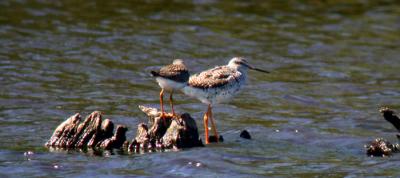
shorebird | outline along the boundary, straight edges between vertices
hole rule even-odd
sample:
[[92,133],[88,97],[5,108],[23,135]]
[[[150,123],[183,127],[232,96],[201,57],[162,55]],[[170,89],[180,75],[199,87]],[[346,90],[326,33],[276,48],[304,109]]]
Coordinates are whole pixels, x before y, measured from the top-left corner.
[[205,136],[205,143],[208,144],[209,142],[208,123],[208,119],[211,119],[212,129],[218,143],[219,136],[213,119],[212,112],[212,106],[219,103],[226,102],[236,95],[245,84],[247,79],[247,73],[248,69],[266,73],[270,72],[251,66],[243,57],[235,57],[230,60],[228,64],[223,66],[219,66],[202,72],[194,75],[189,78],[188,85],[182,89],[185,94],[194,97],[198,99],[203,103],[209,105],[203,119],[204,124]]
[[177,91],[181,89],[185,86],[186,86],[189,78],[189,72],[184,63],[183,60],[179,59],[175,59],[172,64],[163,67],[158,71],[151,71],[151,73],[156,79],[156,80],[161,88],[160,97],[161,114],[161,118],[165,118],[165,115],[163,101],[163,97],[164,91],[166,91],[170,92],[170,96],[169,99],[172,111],[173,116],[176,116],[174,109],[173,102],[173,98],[172,98],[174,91]]

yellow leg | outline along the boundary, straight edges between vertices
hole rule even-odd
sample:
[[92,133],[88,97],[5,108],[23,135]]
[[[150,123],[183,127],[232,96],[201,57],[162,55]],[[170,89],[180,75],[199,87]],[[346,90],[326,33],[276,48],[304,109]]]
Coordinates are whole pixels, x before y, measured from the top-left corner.
[[173,97],[173,91],[171,91],[169,101],[170,101],[170,105],[172,110],[173,117],[177,116],[176,115],[174,109],[173,100],[172,95]]
[[161,112],[161,116],[160,117],[164,120],[164,124],[166,124],[165,119],[166,118],[165,115],[163,101],[163,97],[164,89],[162,89],[160,93],[160,102]]
[[214,122],[214,120],[212,114],[212,110],[211,105],[208,106],[209,110],[208,108],[209,112],[209,116],[208,117],[210,118],[212,126],[212,129],[214,133],[215,138],[216,136],[216,141],[219,142],[219,137],[216,126]]
[[160,100],[161,112],[163,116],[164,114],[164,110],[163,101],[163,97],[164,89],[162,89],[160,93]]
[[204,115],[204,124],[205,140],[205,144],[209,144],[209,139],[208,124],[208,116],[209,110],[207,110],[207,111]]

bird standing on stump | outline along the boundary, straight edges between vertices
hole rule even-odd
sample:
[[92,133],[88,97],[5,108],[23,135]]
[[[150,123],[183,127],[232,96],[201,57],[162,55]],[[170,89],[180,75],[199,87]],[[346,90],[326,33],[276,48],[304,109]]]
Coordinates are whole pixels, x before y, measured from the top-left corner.
[[244,58],[240,57],[235,57],[229,61],[228,65],[220,66],[210,69],[194,75],[189,78],[188,85],[182,89],[185,94],[194,97],[198,99],[203,103],[207,104],[208,108],[204,116],[205,142],[207,145],[209,142],[208,123],[208,119],[211,119],[212,129],[218,142],[218,133],[213,119],[212,112],[212,105],[228,101],[239,92],[241,88],[245,85],[247,78],[247,73],[248,69],[266,73],[270,72],[260,69],[256,68],[248,64],[248,63]]
[[173,117],[177,116],[176,115],[174,109],[173,102],[173,98],[172,98],[174,91],[180,90],[181,89],[186,86],[189,78],[189,72],[184,63],[183,60],[179,59],[175,59],[172,64],[163,67],[158,71],[151,71],[152,76],[156,78],[156,80],[161,88],[160,97],[161,114],[161,118],[165,118],[165,115],[163,101],[163,97],[164,91],[166,91],[170,92],[170,97],[169,99],[172,111]]

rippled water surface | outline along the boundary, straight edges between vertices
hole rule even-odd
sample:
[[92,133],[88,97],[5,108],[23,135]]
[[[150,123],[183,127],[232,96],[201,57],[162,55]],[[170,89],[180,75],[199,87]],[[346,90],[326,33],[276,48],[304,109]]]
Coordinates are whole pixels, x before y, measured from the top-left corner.
[[[362,146],[376,137],[384,137],[396,143],[395,129],[382,119],[377,109],[382,106],[389,106],[400,112],[400,5],[398,1],[304,1],[238,2],[205,0],[173,2],[77,1],[16,1],[2,0],[0,4],[0,139],[0,177],[15,176],[83,176],[198,176],[221,177],[294,176],[299,177],[322,176],[399,176],[400,155],[384,158],[371,158],[366,156]],[[92,152],[62,151],[51,151],[43,146],[57,125],[69,116],[77,112],[85,115],[94,110],[101,110],[117,124],[125,124],[130,128],[126,136],[130,139],[134,137],[137,124],[147,120],[137,107],[140,103],[157,107],[159,87],[149,74],[150,69],[170,63],[174,58],[183,58],[193,73],[218,65],[225,64],[234,56],[243,56],[259,67],[272,71],[269,75],[250,71],[249,82],[244,91],[229,103],[216,106],[214,112],[218,127],[226,142],[177,152],[163,152],[144,154],[106,153],[102,156],[94,156]],[[207,107],[196,100],[177,94],[175,98],[177,102],[176,109],[180,112],[191,112],[201,126],[201,117]],[[245,128],[253,135],[253,140],[239,139],[239,132]],[[31,150],[34,155],[23,155]]]

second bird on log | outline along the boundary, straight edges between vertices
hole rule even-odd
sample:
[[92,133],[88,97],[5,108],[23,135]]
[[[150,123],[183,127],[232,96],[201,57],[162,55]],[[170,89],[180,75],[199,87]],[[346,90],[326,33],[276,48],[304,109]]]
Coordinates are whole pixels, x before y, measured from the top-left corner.
[[163,67],[158,71],[151,71],[151,73],[156,79],[158,83],[161,88],[160,96],[160,100],[161,114],[162,112],[161,118],[165,118],[165,112],[163,102],[163,95],[164,91],[166,91],[170,92],[170,99],[169,97],[170,104],[172,111],[173,117],[177,117],[176,116],[173,105],[173,98],[172,98],[174,91],[180,90],[181,89],[187,85],[187,82],[189,78],[189,72],[182,59],[175,59],[172,64]]

